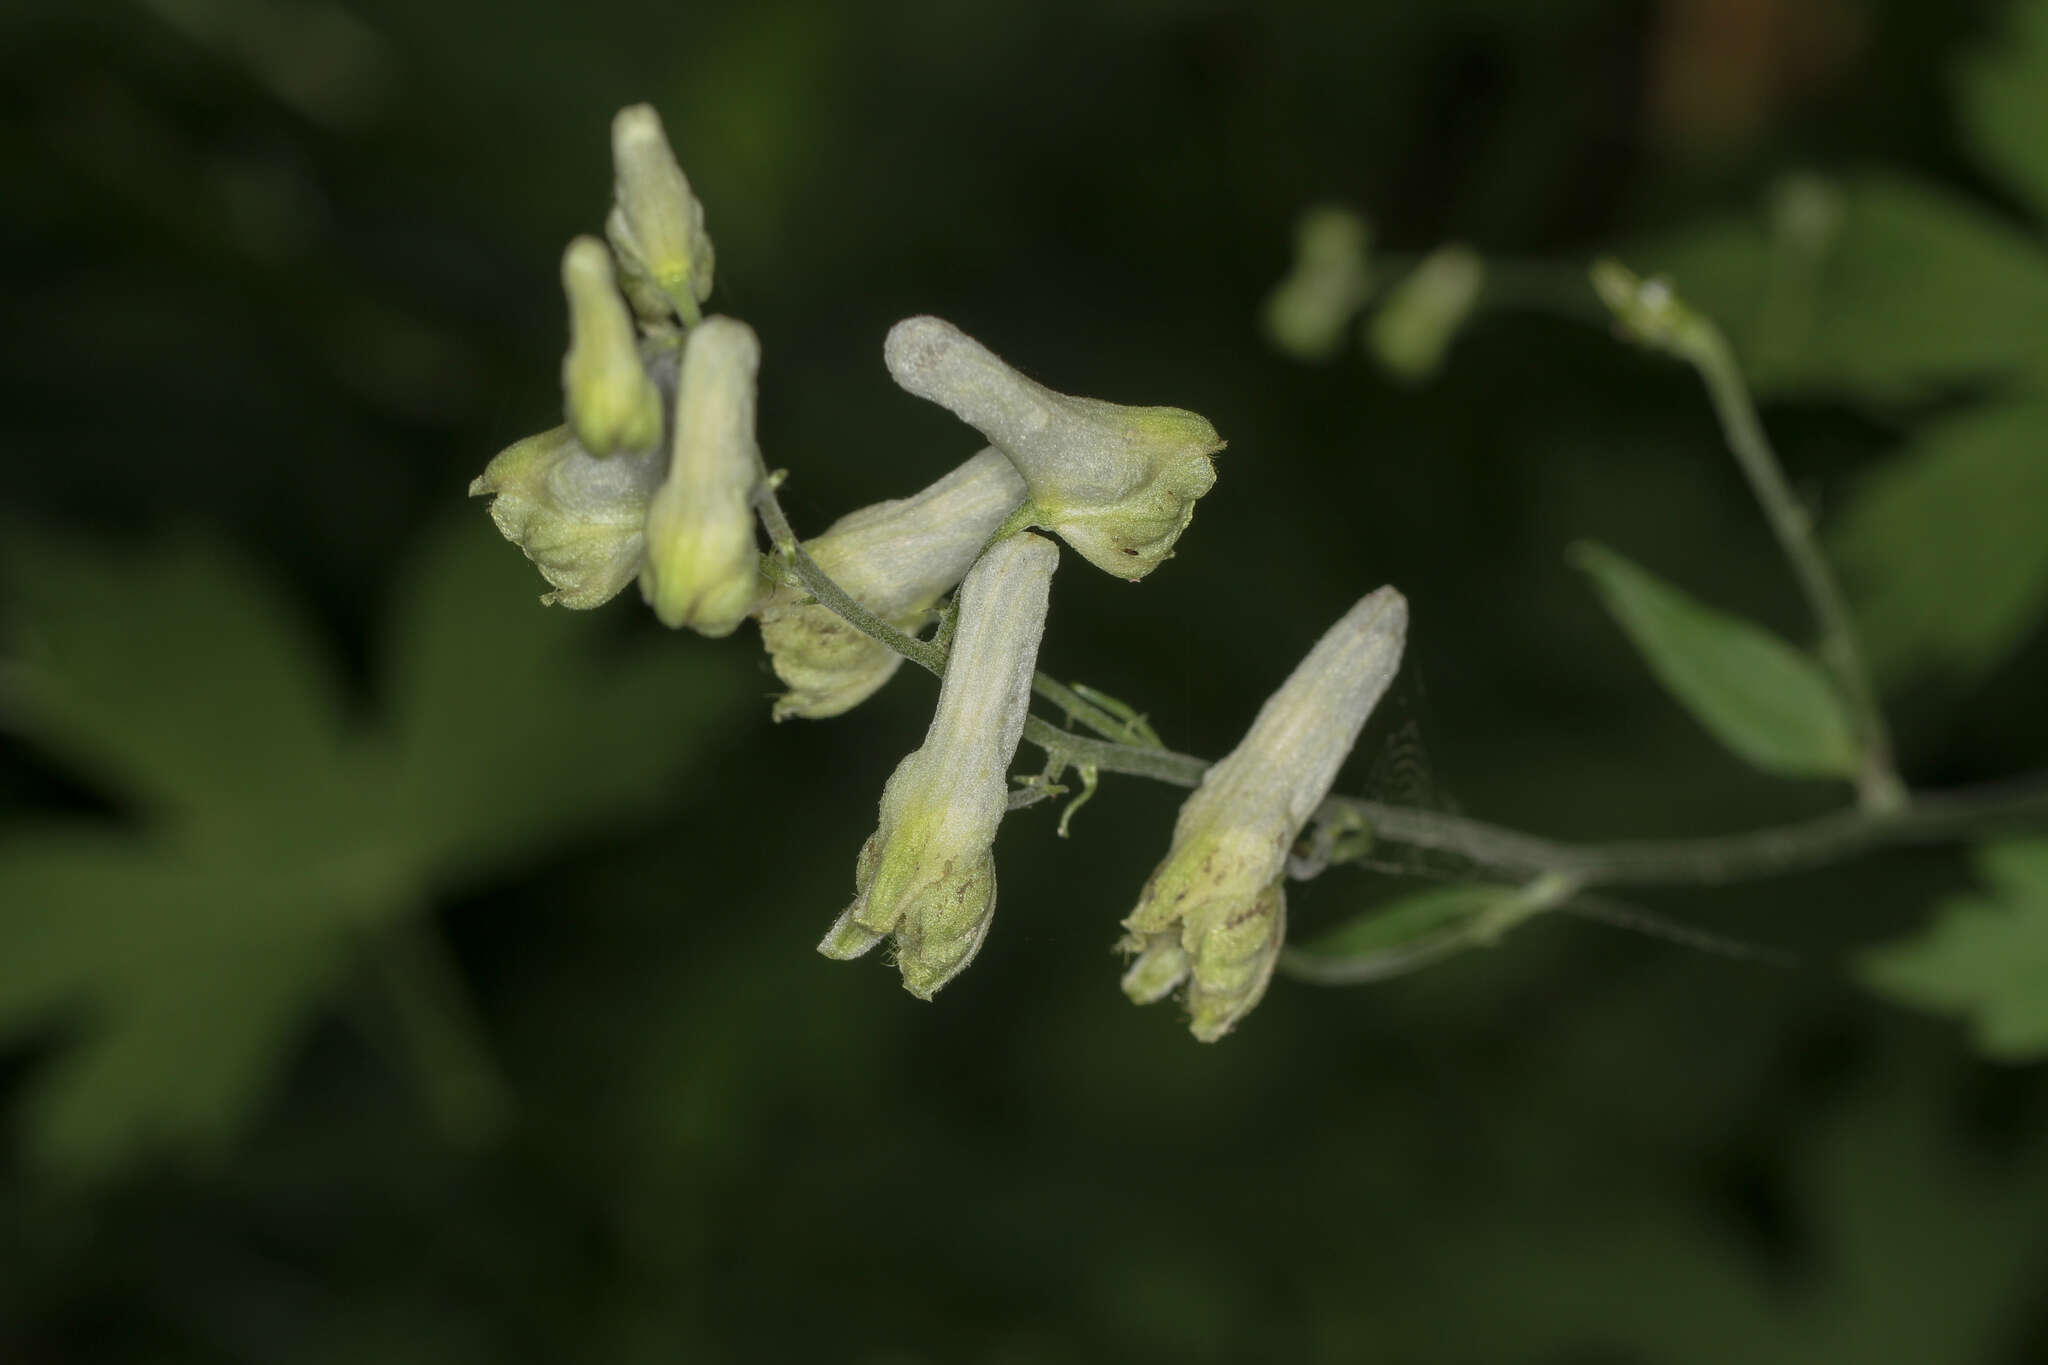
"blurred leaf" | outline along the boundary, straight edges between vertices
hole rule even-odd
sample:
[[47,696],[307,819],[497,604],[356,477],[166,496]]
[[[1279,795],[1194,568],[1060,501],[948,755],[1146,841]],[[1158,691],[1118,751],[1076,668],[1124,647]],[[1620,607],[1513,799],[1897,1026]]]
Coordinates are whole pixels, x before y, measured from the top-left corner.
[[350,736],[335,684],[302,617],[244,565],[196,547],[118,557],[40,541],[11,565],[21,659],[18,725],[89,776],[145,800],[137,830],[82,822],[17,832],[0,847],[0,1037],[54,1028],[64,1044],[45,1065],[27,1109],[28,1143],[42,1163],[86,1178],[109,1175],[153,1148],[217,1149],[244,1126],[303,1027],[363,950],[399,915],[424,911],[434,885],[516,855],[528,859],[649,801],[731,709],[737,693],[665,639],[666,651],[608,659],[595,646],[603,623],[535,608],[521,565],[476,518],[466,534],[437,542],[414,575],[394,654],[392,738]]
[[626,648],[600,648],[605,618],[535,606],[531,572],[480,517],[470,515],[431,540],[407,574],[389,634],[386,677],[399,827],[434,869],[460,874],[517,862],[563,839],[654,806],[683,760],[735,718],[744,671],[735,653],[678,631]]
[[1905,451],[1882,465],[1855,490],[1831,538],[1856,606],[1873,665],[1888,681],[1939,673],[1973,675],[1994,666],[2019,644],[2048,607],[2048,402],[1990,407],[1917,430]]
[[1493,885],[1446,885],[1419,890],[1361,913],[1330,932],[1286,952],[1285,965],[1291,976],[1325,984],[1351,984],[1379,980],[1425,966],[1447,955],[1487,940],[1480,928],[1497,911],[1519,898],[1518,888]]
[[[2032,1158],[2010,1173],[1992,1171],[1948,1129],[1949,1117],[1928,1086],[1932,1068],[1904,1065],[1894,1052],[1826,1121],[1783,1142],[1771,1165],[1782,1170],[1786,1200],[1778,1214],[1796,1240],[1802,1274],[1774,1275],[1739,1229],[1725,1195],[1705,1201],[1696,1190],[1633,1191],[1625,1169],[1606,1169],[1590,1182],[1560,1181],[1516,1212],[1517,1237],[1497,1237],[1503,1215],[1492,1206],[1444,1217],[1416,1282],[1429,1287],[1394,1309],[1420,1321],[1407,1333],[1425,1341],[1430,1322],[1460,1321],[1454,1346],[1429,1358],[1441,1360],[1629,1360],[1681,1365],[1805,1365],[1836,1361],[1867,1365],[1929,1365],[2015,1359],[2010,1349],[2038,1295],[2040,1230],[2048,1165]],[[1488,1311],[1467,1322],[1470,1285],[1490,1286]]]
[[341,704],[332,669],[303,616],[251,566],[217,549],[185,542],[152,554],[111,554],[16,530],[9,534],[5,570],[13,602],[10,654],[18,661],[16,697],[23,727],[82,775],[178,821],[264,822],[295,809],[338,763],[343,738]]
[[2022,0],[2007,11],[2008,40],[1970,59],[1961,73],[1959,103],[1964,128],[1986,166],[2010,184],[2048,222],[2048,120],[2048,0]]
[[1993,215],[1942,189],[1901,178],[1870,176],[1841,185],[1841,223],[1819,255],[1799,267],[1799,244],[1775,239],[1750,218],[1722,222],[1647,244],[1631,255],[1648,269],[1670,276],[1689,303],[1725,324],[1760,389],[1829,393],[1887,402],[1915,399],[1965,385],[2048,377],[2048,255],[2039,243]]
[[1787,777],[1852,776],[1858,765],[1856,745],[1844,705],[1815,662],[1760,626],[1704,605],[1605,547],[1583,542],[1570,551],[1574,564],[1591,576],[1606,606],[1630,637],[1660,682],[1726,747],[1759,769]]
[[1899,1002],[1940,1013],[1961,1015],[1971,1022],[1978,1047],[1990,1056],[2015,1062],[2048,1057],[2048,839],[1987,844],[1977,852],[1978,873],[1987,886],[1984,894],[1952,897],[1937,905],[1933,924],[1921,934],[1865,953],[1859,973],[1870,988]]

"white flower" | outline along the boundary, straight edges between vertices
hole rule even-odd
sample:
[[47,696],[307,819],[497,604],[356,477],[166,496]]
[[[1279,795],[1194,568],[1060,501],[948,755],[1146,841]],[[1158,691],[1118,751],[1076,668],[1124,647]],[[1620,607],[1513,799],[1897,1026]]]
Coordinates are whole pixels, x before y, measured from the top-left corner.
[[[932,606],[962,578],[995,531],[1025,500],[1024,484],[1007,458],[988,448],[916,494],[856,510],[804,544],[806,550],[824,571],[870,612],[907,632],[914,632]],[[791,689],[775,703],[774,717],[822,718],[840,714],[868,698],[891,677],[903,659],[809,598],[801,586],[778,588],[759,608],[762,636],[778,676]]]
[[748,325],[726,317],[711,317],[691,330],[686,341],[676,400],[672,455],[668,478],[653,495],[646,515],[646,556],[640,579],[643,596],[666,626],[690,628],[712,638],[731,634],[750,612],[758,591],[759,566],[752,502],[761,464],[755,442],[756,385],[760,355],[759,341]]
[[490,512],[500,532],[532,560],[553,588],[541,601],[571,608],[595,608],[617,594],[640,571],[644,550],[644,529],[649,501],[662,476],[659,450],[598,458],[585,451],[565,425],[527,438],[503,450],[469,488],[471,496],[493,495]]
[[1138,1004],[1157,1001],[1185,981],[1191,1031],[1204,1042],[1226,1035],[1264,994],[1285,934],[1285,866],[1291,846],[1324,798],[1371,712],[1398,671],[1405,638],[1407,602],[1394,588],[1384,586],[1362,599],[1324,635],[1261,709],[1241,743],[1208,771],[1179,814],[1170,851],[1151,876],[1125,926],[1124,950],[1138,955],[1124,978],[1124,990]]
[[1030,492],[1030,523],[1052,530],[1098,568],[1135,582],[1166,559],[1192,516],[1194,502],[1215,483],[1212,456],[1224,446],[1211,423],[1196,414],[1171,407],[1135,407],[1060,394],[1025,377],[951,324],[923,315],[897,322],[885,341],[885,361],[896,382],[907,391],[942,405],[980,432],[1014,462]]
[[820,951],[837,959],[856,957],[892,936],[903,984],[912,993],[927,1000],[970,962],[987,934],[997,895],[992,843],[1009,802],[1006,771],[1022,733],[1058,548],[1049,540],[1026,533],[999,540],[970,570],[960,588],[958,622],[934,717],[922,746],[901,762],[884,788],[878,829],[861,850],[856,867],[856,897],[820,944]]

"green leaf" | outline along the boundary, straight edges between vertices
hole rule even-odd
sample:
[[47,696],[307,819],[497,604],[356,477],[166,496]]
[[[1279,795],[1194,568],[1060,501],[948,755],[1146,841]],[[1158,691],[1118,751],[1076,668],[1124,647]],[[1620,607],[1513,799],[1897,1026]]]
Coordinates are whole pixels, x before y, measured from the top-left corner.
[[2014,1062],[2048,1058],[2048,838],[1987,844],[1978,850],[1976,861],[1985,891],[1947,898],[1936,907],[1932,924],[1920,934],[1864,953],[1858,971],[1865,985],[1892,1000],[1936,1013],[1958,1015],[1970,1022],[1978,1048],[1991,1057]]
[[1354,984],[1378,980],[1421,968],[1455,952],[1487,942],[1503,927],[1501,912],[1524,897],[1516,887],[1477,884],[1439,886],[1418,891],[1366,911],[1324,935],[1286,952],[1286,968],[1292,976],[1325,984]]
[[2042,134],[2048,127],[2048,0],[2023,0],[2006,12],[2009,34],[2005,43],[1976,55],[1963,66],[1959,83],[1959,104],[1964,130],[1982,162],[2031,204],[2048,223],[2048,141]]
[[1873,666],[1888,682],[1942,674],[1968,677],[1994,666],[2019,644],[2048,608],[2048,401],[1979,410],[1922,428],[1901,454],[1886,462],[1856,489],[1831,537],[1859,618]]
[[1727,748],[1759,769],[1786,777],[1851,777],[1858,770],[1858,752],[1847,712],[1833,687],[1810,658],[1755,624],[1705,605],[1604,547],[1582,542],[1569,552],[1573,563],[1591,576],[1605,604],[1630,637],[1659,681]]

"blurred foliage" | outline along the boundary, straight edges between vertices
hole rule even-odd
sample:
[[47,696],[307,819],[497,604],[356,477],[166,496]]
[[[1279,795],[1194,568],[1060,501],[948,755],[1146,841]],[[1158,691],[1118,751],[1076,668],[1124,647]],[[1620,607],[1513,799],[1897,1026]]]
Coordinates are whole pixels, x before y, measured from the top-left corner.
[[[434,898],[481,876],[519,870],[552,844],[647,808],[664,795],[734,696],[702,662],[671,651],[593,651],[590,621],[532,611],[483,529],[470,524],[411,561],[383,669],[383,717],[368,729],[352,724],[314,630],[249,567],[195,543],[115,557],[18,533],[8,581],[16,607],[10,721],[130,810],[131,819],[71,819],[26,825],[0,846],[0,902],[11,906],[0,976],[0,1028],[17,1032],[62,1016],[78,1035],[28,1099],[31,1155],[74,1174],[107,1176],[155,1143],[220,1145],[237,1134],[358,949],[416,957],[417,951],[378,945],[394,921],[428,911]],[[456,1126],[480,1122],[476,1078],[454,1076]]]
[[2024,1061],[2048,1055],[2048,995],[2041,987],[2048,974],[2048,841],[2034,840],[1990,844],[1979,850],[1978,865],[1989,892],[1985,897],[1954,897],[1939,906],[1934,925],[1916,938],[1875,950],[1864,958],[1863,974],[1873,987],[1904,1002],[1971,1018],[1984,1051],[1996,1056]]
[[[770,728],[770,676],[749,643],[673,638],[624,608],[578,619],[537,607],[532,572],[459,498],[492,450],[556,420],[561,243],[603,217],[606,119],[632,99],[660,105],[719,241],[721,302],[763,335],[763,438],[800,531],[925,482],[967,454],[952,423],[889,388],[876,352],[894,318],[941,311],[1055,388],[1201,408],[1232,443],[1182,553],[1145,584],[1058,583],[1044,666],[1126,697],[1187,751],[1221,753],[1304,645],[1365,587],[1397,582],[1416,610],[1403,697],[1443,784],[1472,812],[1567,838],[1714,832],[1816,813],[1831,793],[1757,778],[1655,692],[1560,550],[1581,537],[1629,547],[1728,611],[1796,640],[1798,605],[1690,375],[1569,321],[1480,307],[1431,385],[1399,386],[1357,361],[1308,370],[1267,352],[1257,322],[1302,205],[1355,206],[1390,256],[1465,240],[1488,261],[1581,260],[1619,242],[1728,324],[1773,402],[1765,419],[1833,532],[1888,679],[1905,770],[1934,786],[2048,766],[2038,526],[2043,293],[2039,0],[1515,0],[1259,6],[1227,0],[898,6],[187,0],[107,7],[30,0],[0,10],[8,552],[7,748],[0,755],[0,1115],[18,1148],[0,1169],[0,1359],[46,1362],[959,1361],[2024,1362],[2048,1355],[2048,1086],[2039,1067],[1987,1067],[1955,1028],[1885,1008],[1831,966],[1878,940],[1913,998],[1980,1023],[2028,1016],[2003,988],[2039,897],[1935,849],[1738,889],[1642,896],[1643,909],[1800,950],[1801,971],[1727,963],[1546,915],[1484,951],[1363,991],[1279,987],[1238,1035],[1210,1050],[1117,994],[1113,928],[1167,839],[1177,794],[1112,778],[1064,842],[1046,806],[1009,822],[998,921],[976,966],[930,1007],[810,948],[843,901],[882,779],[924,726],[932,689],[907,673],[853,718]],[[1414,883],[1345,867],[1292,898],[1302,942]],[[501,1071],[511,1105],[492,1136],[443,1131],[448,1058]],[[432,929],[475,1018],[423,1051],[405,982],[435,981]]]

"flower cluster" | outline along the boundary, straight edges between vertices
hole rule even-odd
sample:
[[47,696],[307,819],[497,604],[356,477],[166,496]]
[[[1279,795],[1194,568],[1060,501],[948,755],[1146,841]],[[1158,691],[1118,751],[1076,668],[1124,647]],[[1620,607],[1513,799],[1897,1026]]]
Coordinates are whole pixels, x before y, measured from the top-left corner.
[[[855,511],[800,544],[786,529],[754,434],[760,343],[744,322],[704,314],[714,268],[704,215],[651,107],[634,106],[614,120],[615,198],[604,236],[573,240],[561,264],[571,333],[562,371],[565,425],[511,445],[474,482],[502,533],[525,551],[552,587],[543,602],[595,608],[633,582],[664,625],[725,637],[752,616],[783,684],[774,717],[824,718],[847,712],[885,685],[913,646],[875,623],[914,634],[951,600],[939,697],[923,743],[900,763],[883,788],[878,825],[856,858],[854,897],[818,946],[828,957],[855,958],[889,940],[905,989],[927,1000],[969,964],[987,937],[997,896],[993,843],[1013,799],[1007,773],[1027,724],[1059,540],[1091,565],[1136,583],[1169,559],[1214,477],[1221,440],[1208,420],[1181,408],[1125,405],[1062,394],[1031,380],[948,322],[927,315],[898,322],[884,341],[884,363],[901,388],[946,408],[979,433],[988,446],[921,491]],[[1125,921],[1126,993],[1146,1003],[1184,986],[1193,1034],[1206,1041],[1225,1035],[1262,996],[1283,940],[1287,857],[1399,665],[1407,604],[1386,587],[1364,598],[1325,636],[1263,708],[1239,748],[1209,771],[1180,814],[1170,849]],[[1066,746],[1036,731],[1058,771]],[[757,547],[757,516],[775,539],[766,556]]]

